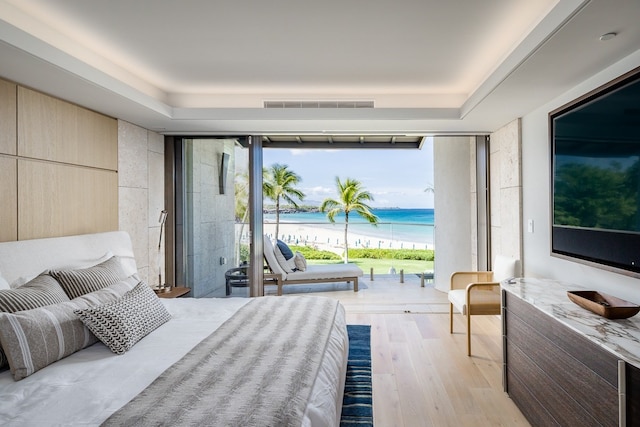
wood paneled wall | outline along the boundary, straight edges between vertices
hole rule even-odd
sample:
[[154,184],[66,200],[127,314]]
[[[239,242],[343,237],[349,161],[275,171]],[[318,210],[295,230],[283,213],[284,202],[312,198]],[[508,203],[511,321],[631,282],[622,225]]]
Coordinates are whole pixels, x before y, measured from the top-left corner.
[[16,97],[17,86],[12,83],[0,80],[0,241],[12,241],[17,240],[17,161],[15,157],[17,150],[17,128]]
[[0,192],[2,199],[0,206],[0,241],[19,240],[118,230],[118,159],[117,155],[118,139],[116,120],[66,102],[8,82],[0,81]]
[[17,240],[17,182],[17,159],[0,156],[0,241],[13,241]]
[[15,155],[17,139],[16,137],[17,129],[16,123],[17,119],[16,106],[16,85],[6,81],[0,80],[0,153]]
[[116,120],[23,87],[18,87],[18,156],[41,159],[70,164],[80,165],[117,171],[117,124]]

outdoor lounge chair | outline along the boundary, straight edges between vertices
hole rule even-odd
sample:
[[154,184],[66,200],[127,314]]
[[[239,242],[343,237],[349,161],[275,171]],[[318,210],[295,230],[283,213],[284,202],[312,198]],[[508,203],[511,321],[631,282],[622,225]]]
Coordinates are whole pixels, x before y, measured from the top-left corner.
[[282,285],[340,282],[353,282],[354,293],[358,291],[358,278],[362,276],[363,272],[359,267],[354,264],[349,263],[343,264],[317,265],[308,265],[304,271],[296,271],[289,273],[286,272],[277,260],[274,246],[268,236],[264,237],[264,256],[268,266],[272,273],[281,275],[282,280],[278,281],[278,295],[282,295]]

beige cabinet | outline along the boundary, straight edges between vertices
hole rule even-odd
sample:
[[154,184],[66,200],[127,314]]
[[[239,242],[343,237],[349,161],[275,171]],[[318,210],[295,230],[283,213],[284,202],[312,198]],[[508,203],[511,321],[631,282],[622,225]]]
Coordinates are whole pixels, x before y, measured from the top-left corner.
[[18,210],[20,217],[18,228],[18,240],[46,237],[52,237],[118,230],[118,180],[116,172],[80,166],[21,159],[18,162]]
[[0,241],[9,241],[118,230],[118,129],[117,120],[4,80],[0,81]]
[[0,156],[0,242],[17,240],[17,224],[18,220],[17,203],[17,160],[14,158]]
[[117,124],[116,120],[69,103],[23,87],[18,87],[18,156],[40,159],[112,170],[117,170]]
[[16,155],[16,144],[17,138],[16,121],[17,114],[16,105],[16,92],[17,88],[15,84],[0,79],[0,154],[5,154]]

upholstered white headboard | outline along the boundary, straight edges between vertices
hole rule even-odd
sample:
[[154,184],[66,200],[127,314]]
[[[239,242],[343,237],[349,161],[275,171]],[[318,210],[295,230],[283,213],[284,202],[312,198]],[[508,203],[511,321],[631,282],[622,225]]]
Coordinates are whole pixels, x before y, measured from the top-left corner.
[[10,285],[22,278],[29,279],[34,277],[48,269],[77,268],[87,267],[97,263],[105,258],[109,252],[120,257],[123,267],[128,275],[136,273],[137,269],[131,241],[128,233],[122,231],[110,232],[63,237],[17,241],[0,243],[0,280],[5,279]]

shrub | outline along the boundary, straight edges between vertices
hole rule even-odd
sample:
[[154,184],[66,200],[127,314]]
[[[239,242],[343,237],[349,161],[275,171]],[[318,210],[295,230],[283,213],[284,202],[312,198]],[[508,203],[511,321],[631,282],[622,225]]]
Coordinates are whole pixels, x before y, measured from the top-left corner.
[[299,251],[306,259],[321,260],[341,260],[342,258],[338,255],[332,252],[328,251],[324,251],[318,250],[308,246],[301,246],[291,245],[290,247],[292,251]]
[[[429,261],[434,261],[434,250],[426,249],[370,249],[349,249],[349,259],[389,259],[406,260]],[[301,252],[306,259],[325,260],[340,260],[341,256],[329,251],[323,251],[315,249],[309,246],[295,246],[290,246],[292,250]]]
[[242,262],[244,261],[248,262],[250,257],[249,245],[243,244],[241,244],[240,247],[240,260],[238,261]]
[[360,259],[387,259],[410,260],[434,261],[434,251],[429,249],[420,250],[422,249],[349,249],[349,258]]

